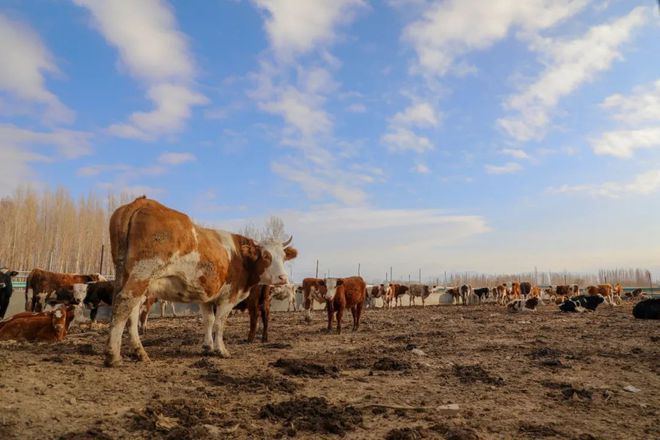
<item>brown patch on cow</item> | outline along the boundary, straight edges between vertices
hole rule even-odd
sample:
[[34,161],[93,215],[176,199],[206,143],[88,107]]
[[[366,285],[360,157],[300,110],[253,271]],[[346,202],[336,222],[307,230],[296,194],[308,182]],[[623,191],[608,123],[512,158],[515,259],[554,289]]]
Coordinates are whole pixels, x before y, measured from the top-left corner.
[[283,373],[291,376],[314,377],[328,376],[335,377],[339,377],[339,368],[333,365],[327,366],[307,361],[296,359],[287,359],[281,358],[269,365],[282,369]]
[[491,376],[489,372],[484,369],[479,365],[454,365],[453,369],[454,375],[458,377],[461,382],[470,384],[478,382],[495,385],[502,385],[504,382],[503,378]]
[[362,411],[352,406],[330,404],[324,397],[305,397],[272,404],[267,404],[260,409],[259,417],[275,421],[282,421],[283,425],[292,427],[293,432],[286,432],[290,436],[294,436],[297,430],[318,433],[328,433],[342,436],[363,424]]

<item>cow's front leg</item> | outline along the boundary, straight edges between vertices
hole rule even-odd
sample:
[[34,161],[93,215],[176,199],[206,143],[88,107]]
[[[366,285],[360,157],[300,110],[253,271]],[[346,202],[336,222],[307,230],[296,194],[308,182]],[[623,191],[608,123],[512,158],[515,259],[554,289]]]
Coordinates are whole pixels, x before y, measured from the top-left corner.
[[224,343],[223,335],[225,324],[228,317],[233,308],[232,304],[228,302],[221,302],[217,304],[215,316],[215,321],[214,325],[215,331],[215,338],[213,342],[214,351],[218,351],[222,357],[229,358],[230,354]]
[[204,351],[212,351],[213,347],[213,327],[215,320],[215,315],[213,312],[213,303],[206,303],[201,305],[201,310],[203,319],[204,331],[204,338],[202,347]]

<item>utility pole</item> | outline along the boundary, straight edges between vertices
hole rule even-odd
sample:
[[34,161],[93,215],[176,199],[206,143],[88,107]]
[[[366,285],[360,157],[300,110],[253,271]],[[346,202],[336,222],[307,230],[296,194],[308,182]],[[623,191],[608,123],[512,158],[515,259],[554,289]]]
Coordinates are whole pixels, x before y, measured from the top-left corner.
[[390,282],[394,281],[393,280],[392,275],[392,266],[390,266]]
[[102,244],[101,249],[100,259],[99,274],[102,274],[103,268],[104,249],[104,244]]
[[316,274],[315,276],[318,280],[318,273],[319,265],[319,261],[317,258],[316,263]]
[[419,274],[418,279],[419,284],[421,284],[421,267],[419,270]]
[[361,265],[362,264],[358,263],[358,276],[360,276]]

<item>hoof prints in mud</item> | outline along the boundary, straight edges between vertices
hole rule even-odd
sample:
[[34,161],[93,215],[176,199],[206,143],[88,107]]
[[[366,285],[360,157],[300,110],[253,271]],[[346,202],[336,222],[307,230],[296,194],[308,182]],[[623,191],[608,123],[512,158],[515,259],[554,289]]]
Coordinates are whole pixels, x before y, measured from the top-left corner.
[[231,422],[226,421],[223,413],[213,408],[209,409],[203,400],[178,399],[164,402],[156,401],[133,415],[131,431],[145,431],[149,434],[139,438],[191,439],[201,439],[210,437],[206,426],[212,425],[219,426],[229,426]]
[[262,347],[269,349],[292,349],[293,347],[291,344],[287,343],[276,342],[274,343],[267,343],[262,345]]
[[58,440],[111,440],[114,438],[109,435],[95,429],[91,429],[81,432],[76,432],[68,433],[59,437],[58,436]]
[[518,431],[520,434],[528,436],[531,438],[552,437],[561,437],[562,433],[549,426],[543,425],[539,425],[528,423],[520,423]]
[[297,359],[285,359],[281,358],[270,365],[282,369],[283,373],[291,376],[314,377],[320,377],[324,376],[339,377],[339,369],[335,366],[327,366]]
[[373,366],[374,370],[387,371],[403,371],[408,370],[412,367],[409,362],[399,360],[387,357],[385,357],[376,361]]
[[572,384],[559,382],[545,381],[540,382],[544,387],[557,390],[560,390],[560,395],[566,400],[573,399],[588,400],[592,400],[593,392],[590,390],[574,387]]
[[402,428],[398,429],[394,429],[388,432],[384,440],[420,440],[424,438],[420,432],[416,429],[412,428]]
[[505,381],[500,377],[493,377],[484,369],[479,365],[454,365],[453,370],[454,374],[458,377],[461,382],[466,383],[473,383],[480,382],[495,385],[502,385]]
[[[282,421],[285,426],[291,426],[295,429],[312,432],[328,433],[342,435],[362,425],[363,420],[361,411],[351,406],[337,406],[330,404],[324,397],[313,397],[311,398],[300,398],[263,406],[259,413],[259,416],[273,421],[278,420]],[[288,435],[295,435],[294,431]]]
[[298,387],[295,383],[285,378],[280,377],[276,377],[270,374],[257,375],[246,377],[233,377],[226,374],[216,368],[210,368],[206,374],[200,378],[213,385],[220,386],[229,386],[239,391],[258,392],[265,390],[278,391],[286,393],[294,393]]

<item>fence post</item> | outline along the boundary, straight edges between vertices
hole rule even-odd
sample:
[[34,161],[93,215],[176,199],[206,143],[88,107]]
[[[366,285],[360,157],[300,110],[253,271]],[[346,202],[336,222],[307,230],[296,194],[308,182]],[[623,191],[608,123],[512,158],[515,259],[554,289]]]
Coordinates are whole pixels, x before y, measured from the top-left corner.
[[318,271],[319,265],[319,261],[317,258],[316,263],[316,273],[315,278],[319,279],[318,278]]
[[104,250],[104,244],[102,244],[101,249],[100,259],[99,274],[102,274],[103,272],[103,268]]

